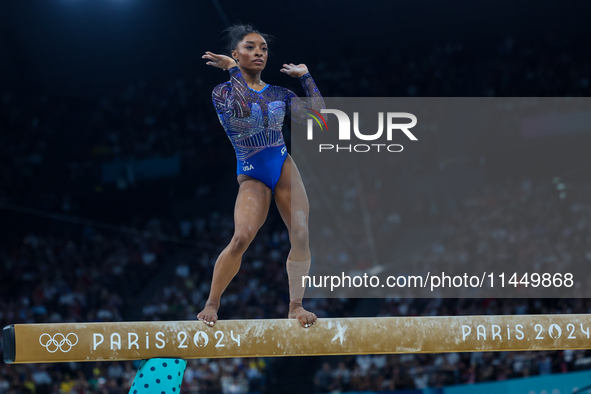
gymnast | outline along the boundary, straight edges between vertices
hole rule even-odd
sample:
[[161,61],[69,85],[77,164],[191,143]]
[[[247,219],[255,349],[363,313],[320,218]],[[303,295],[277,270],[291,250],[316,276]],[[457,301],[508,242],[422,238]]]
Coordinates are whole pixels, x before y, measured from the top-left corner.
[[266,219],[273,193],[280,214],[288,230],[291,247],[286,266],[288,275],[290,300],[288,318],[296,318],[306,329],[318,320],[315,314],[304,309],[302,303],[304,292],[302,277],[308,275],[311,262],[308,227],[309,204],[306,192],[299,172],[285,145],[282,129],[285,114],[289,114],[291,119],[306,124],[305,106],[317,110],[325,108],[324,101],[305,64],[284,64],[280,71],[292,77],[299,78],[307,96],[305,100],[299,99],[290,89],[267,84],[261,80],[261,72],[265,67],[269,56],[268,36],[255,30],[249,25],[234,25],[227,30],[229,40],[228,51],[231,57],[206,51],[202,58],[209,60],[205,64],[229,71],[230,80],[216,86],[212,93],[213,103],[220,121],[234,148],[237,160],[237,179],[239,186],[234,213],[235,229],[231,241],[219,256],[215,264],[209,296],[204,308],[196,317],[211,327],[215,324],[222,294],[239,270],[243,255]]

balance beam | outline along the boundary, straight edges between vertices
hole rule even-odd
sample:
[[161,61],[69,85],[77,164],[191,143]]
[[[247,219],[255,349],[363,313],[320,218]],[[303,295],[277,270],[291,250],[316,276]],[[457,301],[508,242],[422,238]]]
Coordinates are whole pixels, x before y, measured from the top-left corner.
[[314,326],[304,329],[296,319],[247,320],[220,320],[212,328],[199,321],[36,324],[18,324],[5,327],[3,332],[4,362],[9,363],[134,360],[154,358],[215,358],[363,354],[430,353],[460,352],[590,349],[591,314],[556,315],[467,316],[433,317],[320,318]]

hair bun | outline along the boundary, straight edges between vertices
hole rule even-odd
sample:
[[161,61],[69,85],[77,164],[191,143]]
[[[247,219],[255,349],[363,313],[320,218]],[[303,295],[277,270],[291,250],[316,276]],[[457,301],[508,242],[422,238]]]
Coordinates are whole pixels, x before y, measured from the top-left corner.
[[[226,49],[229,54],[234,50],[240,41],[247,35],[251,33],[255,33],[261,35],[268,44],[272,40],[273,36],[261,33],[258,30],[254,29],[252,25],[246,24],[234,24],[234,25],[224,30],[226,34],[227,44]],[[236,61],[238,59],[233,59]]]

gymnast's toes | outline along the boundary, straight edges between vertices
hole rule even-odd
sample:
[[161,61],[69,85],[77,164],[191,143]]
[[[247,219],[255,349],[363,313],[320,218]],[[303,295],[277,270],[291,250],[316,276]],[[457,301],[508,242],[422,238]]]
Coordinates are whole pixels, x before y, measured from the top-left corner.
[[198,314],[197,317],[200,321],[203,321],[206,325],[210,326],[214,326],[218,319],[217,315],[213,309],[215,309],[210,307],[205,307],[203,311]]
[[317,316],[313,313],[306,310],[300,306],[292,310],[291,310],[288,317],[291,318],[296,318],[304,328],[308,328],[314,324],[317,320]]

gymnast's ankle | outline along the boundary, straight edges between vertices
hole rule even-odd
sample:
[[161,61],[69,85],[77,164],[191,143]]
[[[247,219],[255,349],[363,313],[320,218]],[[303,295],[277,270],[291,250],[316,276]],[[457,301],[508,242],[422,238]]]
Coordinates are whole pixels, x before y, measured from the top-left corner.
[[289,309],[292,310],[299,308],[297,307],[302,307],[303,309],[302,300],[293,300],[295,301],[290,301],[289,305]]
[[217,301],[208,300],[205,305],[205,308],[213,308],[217,311],[219,309],[220,303],[221,302]]

